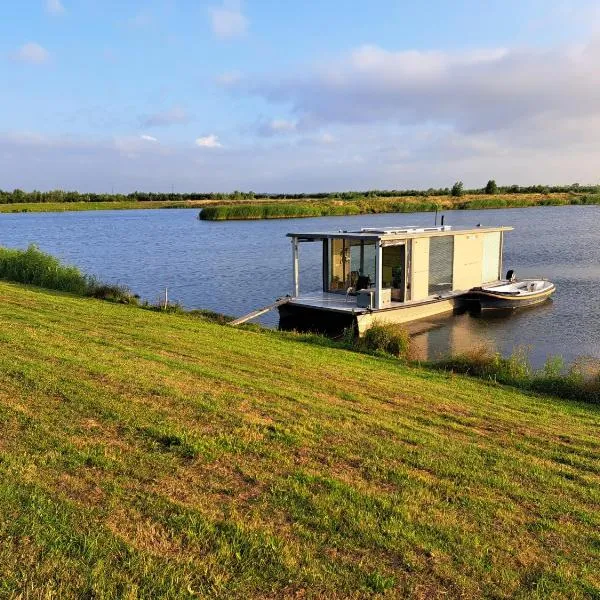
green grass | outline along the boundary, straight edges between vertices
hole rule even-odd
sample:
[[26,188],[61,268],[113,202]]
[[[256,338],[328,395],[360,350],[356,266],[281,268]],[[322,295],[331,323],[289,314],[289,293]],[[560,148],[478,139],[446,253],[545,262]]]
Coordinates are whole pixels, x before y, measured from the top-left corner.
[[10,203],[0,204],[0,213],[54,212],[78,211],[115,210],[150,209],[173,208],[191,208],[202,206],[205,202],[183,201],[117,201],[95,202],[85,202],[48,202]]
[[582,204],[600,204],[600,194],[556,192],[557,193],[504,193],[492,196],[473,194],[455,198],[448,196],[425,196],[378,197],[374,195],[362,196],[358,194],[350,198],[330,199],[260,199],[254,200],[246,198],[223,200],[212,199],[150,200],[77,201],[53,202],[13,202],[0,204],[0,213],[53,212],[99,210],[121,210],[167,208],[202,208],[200,218],[206,220],[241,220],[350,215],[361,214],[434,211],[436,207],[441,210],[460,209],[517,208],[533,206]]
[[293,336],[232,328],[185,315],[164,313],[0,282],[0,597],[43,598],[366,598],[377,594],[383,598],[594,598],[599,596],[600,522],[600,408],[537,395],[467,377],[419,369],[390,358],[372,356],[296,341]]

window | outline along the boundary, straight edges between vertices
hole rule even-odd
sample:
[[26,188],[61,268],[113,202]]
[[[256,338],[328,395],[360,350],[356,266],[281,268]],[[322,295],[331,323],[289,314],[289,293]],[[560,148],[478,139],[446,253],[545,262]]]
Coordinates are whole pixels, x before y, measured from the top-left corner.
[[330,246],[329,263],[329,291],[333,292],[338,291],[346,292],[347,288],[356,286],[359,276],[368,277],[372,284],[375,280],[375,267],[376,253],[375,242],[369,242],[353,240],[333,239]]

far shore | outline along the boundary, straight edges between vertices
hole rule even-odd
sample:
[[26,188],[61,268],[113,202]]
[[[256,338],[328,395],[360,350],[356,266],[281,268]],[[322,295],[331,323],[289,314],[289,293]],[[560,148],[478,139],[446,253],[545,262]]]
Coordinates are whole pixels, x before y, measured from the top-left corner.
[[600,193],[578,193],[570,191],[550,193],[500,193],[492,195],[466,194],[456,197],[448,195],[384,197],[374,196],[364,196],[347,199],[291,198],[272,199],[268,198],[252,199],[248,198],[220,200],[214,199],[184,200],[132,200],[60,202],[13,202],[0,204],[0,213],[25,213],[110,210],[163,209],[200,209],[200,218],[204,220],[249,220],[390,213],[432,212],[436,210],[473,210],[507,208],[519,208],[539,206],[558,206],[600,204]]

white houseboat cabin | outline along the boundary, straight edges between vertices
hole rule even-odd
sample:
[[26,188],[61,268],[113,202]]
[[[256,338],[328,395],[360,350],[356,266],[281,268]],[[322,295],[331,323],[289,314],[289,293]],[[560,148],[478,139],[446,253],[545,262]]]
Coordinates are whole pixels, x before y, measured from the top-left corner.
[[[393,228],[364,228],[357,231],[347,231],[286,234],[291,238],[293,265],[293,287],[292,298],[279,306],[281,329],[317,330],[335,332],[352,325],[360,335],[374,323],[403,323],[457,310],[462,307],[471,289],[501,281],[503,240],[504,233],[512,227],[479,227],[471,229],[455,230],[448,226],[426,228],[412,226]],[[301,293],[299,277],[300,246],[305,243],[322,243],[323,278],[322,291]]]

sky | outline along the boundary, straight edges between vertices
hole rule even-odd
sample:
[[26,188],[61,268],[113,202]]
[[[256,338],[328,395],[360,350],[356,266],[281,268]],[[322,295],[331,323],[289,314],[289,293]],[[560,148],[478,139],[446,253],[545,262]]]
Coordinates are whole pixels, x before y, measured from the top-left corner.
[[501,184],[541,184],[600,183],[600,68],[600,2],[585,0],[428,0],[418,3],[405,0],[126,0],[3,0],[0,4],[0,189],[64,189],[94,192],[169,191],[212,191],[299,192],[446,187],[461,179],[467,187],[483,187],[489,178]]

